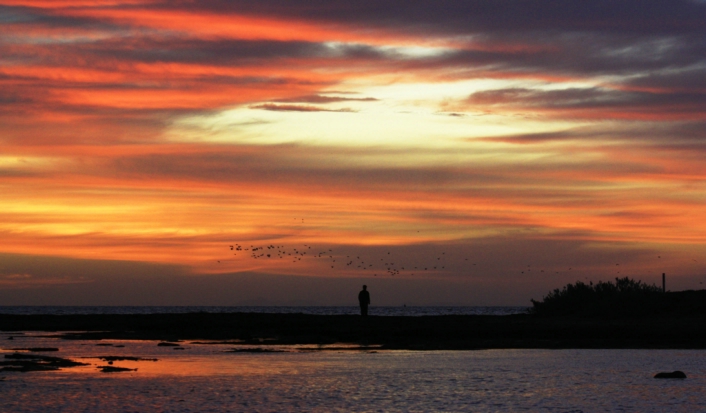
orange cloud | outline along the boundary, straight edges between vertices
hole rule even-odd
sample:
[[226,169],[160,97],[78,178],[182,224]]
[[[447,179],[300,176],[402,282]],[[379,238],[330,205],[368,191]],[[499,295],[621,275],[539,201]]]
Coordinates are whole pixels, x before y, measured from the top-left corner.
[[[706,229],[704,207],[704,104],[701,72],[693,67],[693,43],[657,56],[640,54],[645,42],[605,33],[558,32],[471,30],[458,22],[451,28],[423,24],[425,15],[410,17],[411,23],[366,25],[356,19],[290,18],[268,14],[220,13],[198,8],[192,13],[145,1],[3,1],[3,5],[18,6],[23,19],[0,26],[0,52],[7,63],[0,66],[0,193],[0,252],[111,261],[134,261],[175,265],[199,274],[260,273],[357,276],[365,273],[349,269],[332,270],[310,259],[295,268],[283,260],[265,262],[232,256],[226,246],[234,242],[326,245],[374,249],[385,245],[409,249],[457,243],[470,250],[501,239],[492,248],[515,248],[517,239],[601,245],[603,254],[615,247],[703,251]],[[0,285],[14,285],[32,271],[12,271]],[[278,139],[290,128],[301,129],[295,140]],[[372,134],[362,127],[380,123],[382,132]],[[617,59],[606,57],[623,50],[637,50]],[[502,276],[508,267],[496,266],[492,276]],[[466,116],[433,116],[440,110]],[[427,136],[413,140],[417,125]],[[323,123],[325,132],[309,132]],[[638,80],[624,74],[641,73]]]

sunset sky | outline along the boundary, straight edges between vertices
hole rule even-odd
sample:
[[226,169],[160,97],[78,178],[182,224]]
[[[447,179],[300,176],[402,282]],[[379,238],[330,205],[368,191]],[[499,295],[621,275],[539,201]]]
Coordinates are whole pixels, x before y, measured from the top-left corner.
[[160,0],[0,0],[0,305],[355,305],[360,285],[368,284],[374,305],[522,305],[570,282],[608,280],[624,276],[659,284],[664,271],[669,289],[701,289],[706,281],[706,2],[698,0],[591,0],[292,1]]

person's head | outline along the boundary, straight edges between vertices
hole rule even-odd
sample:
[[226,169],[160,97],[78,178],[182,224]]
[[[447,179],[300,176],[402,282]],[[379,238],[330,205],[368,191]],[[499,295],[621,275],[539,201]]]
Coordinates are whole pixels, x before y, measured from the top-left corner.
[[363,285],[363,290],[366,290],[367,289],[367,285]]

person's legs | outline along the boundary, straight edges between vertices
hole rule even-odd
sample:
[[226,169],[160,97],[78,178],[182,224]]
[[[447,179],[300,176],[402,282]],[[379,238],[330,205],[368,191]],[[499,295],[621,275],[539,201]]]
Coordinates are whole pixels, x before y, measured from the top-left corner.
[[367,316],[368,314],[368,306],[366,305],[362,305],[361,308],[361,315],[363,316]]

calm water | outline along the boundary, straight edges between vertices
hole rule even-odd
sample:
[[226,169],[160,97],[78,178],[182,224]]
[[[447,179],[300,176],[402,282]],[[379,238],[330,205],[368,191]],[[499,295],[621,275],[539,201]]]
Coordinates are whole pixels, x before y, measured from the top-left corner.
[[[150,341],[66,341],[30,334],[0,333],[0,345],[7,354],[10,342],[13,347],[51,346],[60,348],[60,352],[46,353],[92,363],[88,366],[53,372],[29,373],[0,373],[0,410],[5,412],[392,412],[706,412],[706,352],[665,350],[508,350],[415,352],[409,351],[311,350],[316,348],[279,347],[283,353],[225,353],[234,345],[183,343],[184,350],[177,351]],[[138,368],[136,372],[106,374],[97,372],[96,366],[107,364],[94,357],[107,355],[137,356],[160,359],[156,361],[116,361],[115,366]],[[684,380],[658,380],[651,377],[658,371],[685,371],[690,378]]]
[[[299,313],[320,315],[359,314],[360,308],[353,306],[290,306],[234,306],[230,307],[224,306],[0,306],[0,314],[139,314],[192,313],[196,312],[219,313],[250,312],[261,313]],[[386,316],[456,315],[504,315],[526,313],[529,307],[472,306],[456,306],[382,307],[372,306],[369,315]]]

